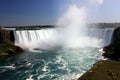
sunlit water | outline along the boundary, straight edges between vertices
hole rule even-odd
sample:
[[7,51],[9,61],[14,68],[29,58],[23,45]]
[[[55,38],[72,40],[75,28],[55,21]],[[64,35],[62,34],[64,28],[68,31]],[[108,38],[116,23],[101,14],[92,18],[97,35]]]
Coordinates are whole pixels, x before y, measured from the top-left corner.
[[[77,80],[78,76],[79,77],[89,69],[90,69],[93,64],[98,60],[101,59],[101,55],[102,54],[98,53],[98,48],[78,48],[74,49],[72,48],[69,48],[65,49],[61,49],[57,51],[38,51],[40,50],[34,51],[25,52],[21,54],[20,54],[17,56],[5,59],[6,58],[1,58],[0,61],[0,80]],[[28,60],[32,65],[28,67],[21,68],[17,68],[5,67],[11,65],[17,61],[22,60],[20,59],[24,60]]]

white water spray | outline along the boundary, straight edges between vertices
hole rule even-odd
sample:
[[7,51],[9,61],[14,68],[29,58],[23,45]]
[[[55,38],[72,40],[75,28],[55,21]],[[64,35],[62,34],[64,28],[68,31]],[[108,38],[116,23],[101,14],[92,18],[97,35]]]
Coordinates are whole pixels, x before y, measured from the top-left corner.
[[90,35],[87,35],[88,28],[86,24],[87,20],[88,15],[89,17],[89,11],[92,9],[87,6],[95,5],[99,6],[99,5],[103,4],[103,0],[90,0],[88,1],[89,5],[85,6],[78,7],[78,4],[75,4],[75,3],[69,6],[67,10],[64,15],[60,18],[59,19],[57,25],[58,23],[58,25],[63,27],[63,29],[61,29],[61,32],[63,35],[64,42],[65,46],[70,47],[93,47],[100,46],[101,42],[102,41],[96,38],[92,38],[88,36]]

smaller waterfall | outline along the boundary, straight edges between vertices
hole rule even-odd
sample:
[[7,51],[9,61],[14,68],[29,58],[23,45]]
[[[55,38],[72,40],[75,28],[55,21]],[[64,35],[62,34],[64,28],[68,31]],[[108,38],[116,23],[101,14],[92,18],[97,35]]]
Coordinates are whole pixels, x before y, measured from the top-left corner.
[[109,45],[111,42],[112,35],[114,30],[114,28],[107,28],[103,29],[90,29],[89,34],[87,34],[91,37],[89,38],[95,38],[102,41],[101,42],[100,44],[102,44],[101,47]]
[[[48,49],[54,48],[59,45],[60,46],[61,46],[65,45],[65,41],[67,40],[64,40],[65,39],[67,39],[69,42],[69,38],[68,40],[66,35],[66,37],[60,37],[61,35],[64,36],[65,34],[60,32],[59,34],[59,30],[58,30],[54,28],[50,29],[46,29],[36,30],[18,30],[14,31],[15,39],[15,44],[19,46],[24,48],[31,49],[38,48],[43,50]],[[88,47],[102,47],[110,44],[112,35],[114,30],[114,28],[99,29],[91,28],[89,29],[88,29],[87,33],[88,33],[86,37],[85,35],[85,43],[82,43],[85,44],[89,44],[85,46]],[[60,38],[65,38],[62,39]],[[78,44],[81,45],[82,45],[82,44]],[[82,39],[81,37],[80,39]]]

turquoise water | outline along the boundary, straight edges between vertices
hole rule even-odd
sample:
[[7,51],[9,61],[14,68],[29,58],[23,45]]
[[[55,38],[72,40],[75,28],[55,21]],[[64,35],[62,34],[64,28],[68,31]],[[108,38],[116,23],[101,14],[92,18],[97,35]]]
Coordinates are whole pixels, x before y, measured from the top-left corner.
[[[74,48],[76,49],[70,48],[65,48],[67,49],[62,49],[55,51],[42,51],[36,50],[32,51],[28,51],[13,57],[5,58],[0,58],[0,80],[77,80],[77,78],[87,71],[87,70],[91,68],[91,67],[95,62],[101,58],[100,52],[99,54],[98,52],[98,48]],[[10,67],[6,67],[6,66],[10,66],[17,61],[19,61],[20,60],[28,60],[32,65],[27,67],[21,68],[14,68],[14,69]]]

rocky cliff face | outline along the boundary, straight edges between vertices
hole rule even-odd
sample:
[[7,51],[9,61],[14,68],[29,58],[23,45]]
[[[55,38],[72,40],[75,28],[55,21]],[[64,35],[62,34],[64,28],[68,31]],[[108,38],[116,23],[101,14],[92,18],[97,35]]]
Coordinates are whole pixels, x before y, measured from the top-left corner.
[[2,32],[0,30],[0,43],[2,43],[4,41],[3,38]]
[[14,42],[15,40],[13,31],[5,30],[0,29],[0,43],[7,42],[15,43]]
[[19,47],[14,45],[15,37],[14,36],[14,32],[13,31],[5,30],[0,29],[0,56],[4,56],[15,55],[17,53],[23,52],[23,50]]
[[13,31],[10,31],[10,40],[13,44],[15,42],[15,38],[14,33]]
[[120,59],[120,27],[119,27],[115,29],[113,33],[112,39],[111,40],[111,44],[103,48],[105,49],[102,49],[106,52],[102,55],[108,58],[117,60]]
[[114,31],[111,44],[115,46],[116,46],[120,45],[120,26],[118,29],[117,27]]

